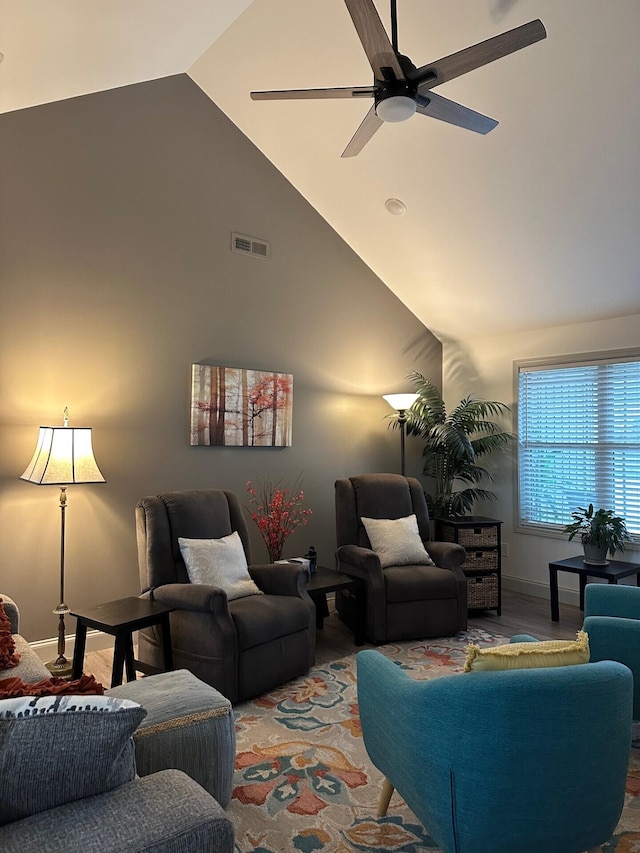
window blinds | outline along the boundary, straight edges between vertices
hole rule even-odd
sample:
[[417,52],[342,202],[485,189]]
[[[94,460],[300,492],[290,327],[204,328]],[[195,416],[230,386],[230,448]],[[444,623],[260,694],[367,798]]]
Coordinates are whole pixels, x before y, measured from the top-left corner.
[[556,526],[570,523],[572,509],[590,504],[613,511],[624,518],[630,533],[640,541],[640,355],[630,358],[628,353],[625,360],[610,358],[574,364],[518,365],[518,435],[519,519],[521,527]]

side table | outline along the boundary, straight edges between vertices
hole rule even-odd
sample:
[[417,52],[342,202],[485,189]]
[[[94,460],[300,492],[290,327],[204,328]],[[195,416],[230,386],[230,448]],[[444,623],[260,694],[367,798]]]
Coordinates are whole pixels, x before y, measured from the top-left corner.
[[133,651],[133,632],[154,625],[161,627],[165,671],[173,670],[173,662],[170,631],[169,613],[174,609],[150,600],[133,597],[128,597],[108,602],[83,611],[72,611],[70,615],[76,617],[77,623],[72,672],[72,679],[81,678],[83,670],[87,628],[93,628],[115,637],[111,688],[123,683],[123,668],[126,668],[127,681],[134,681],[136,677],[136,670],[151,674],[159,671],[135,659]]
[[602,566],[587,564],[582,556],[577,556],[549,563],[550,599],[552,621],[559,621],[558,570],[578,574],[580,587],[579,598],[580,609],[584,611],[584,591],[588,577],[595,577],[607,580],[609,584],[616,584],[619,579],[636,574],[636,585],[640,587],[640,562],[632,563],[613,560],[609,560],[606,565]]
[[326,567],[318,566],[316,572],[310,573],[307,585],[307,591],[316,606],[316,629],[323,630],[324,619],[328,614],[326,595],[330,591],[350,590],[354,594],[356,606],[356,618],[354,628],[354,641],[357,646],[364,644],[365,615],[364,598],[364,591],[362,582],[358,579]]

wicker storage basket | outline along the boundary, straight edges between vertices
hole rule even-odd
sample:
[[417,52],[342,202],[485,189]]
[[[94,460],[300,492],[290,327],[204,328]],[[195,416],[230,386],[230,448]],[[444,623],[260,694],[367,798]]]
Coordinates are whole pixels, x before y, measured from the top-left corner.
[[467,585],[467,605],[469,609],[480,608],[497,608],[499,603],[498,600],[498,576],[493,574],[468,578]]
[[[498,527],[494,525],[492,526],[459,527],[457,531],[458,536],[457,541],[459,544],[468,549],[484,547],[495,547],[498,543]],[[442,526],[442,538],[446,541],[456,541],[455,537],[456,533],[455,527],[446,524],[446,521]]]
[[478,572],[497,572],[499,567],[498,550],[472,551],[467,550],[467,555],[462,564],[462,568],[465,573]]

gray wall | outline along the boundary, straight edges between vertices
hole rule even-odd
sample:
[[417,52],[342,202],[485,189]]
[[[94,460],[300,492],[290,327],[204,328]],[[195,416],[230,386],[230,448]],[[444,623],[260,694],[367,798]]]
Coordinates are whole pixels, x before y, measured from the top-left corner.
[[[441,383],[441,345],[187,76],[183,75],[0,116],[0,249],[2,304],[0,319],[0,590],[17,599],[23,611],[23,632],[29,640],[53,637],[56,623],[51,611],[58,602],[59,509],[57,487],[37,487],[18,479],[31,457],[40,424],[61,424],[64,406],[69,406],[72,425],[93,427],[94,450],[107,484],[70,487],[67,517],[67,603],[73,608],[139,592],[133,511],[138,498],[164,490],[223,486],[246,500],[245,481],[267,475],[291,483],[301,473],[312,519],[291,538],[285,556],[303,553],[314,543],[324,564],[334,565],[333,485],[335,478],[367,470],[399,470],[399,435],[387,429],[388,406],[379,395],[408,388],[404,377],[415,368]],[[293,447],[283,449],[189,447],[189,388],[191,363],[200,362],[272,370],[294,374]],[[232,229],[271,241],[272,257],[269,262],[230,253]],[[408,474],[420,473],[420,446],[413,440],[408,446]],[[255,560],[266,557],[258,532],[251,530]]]

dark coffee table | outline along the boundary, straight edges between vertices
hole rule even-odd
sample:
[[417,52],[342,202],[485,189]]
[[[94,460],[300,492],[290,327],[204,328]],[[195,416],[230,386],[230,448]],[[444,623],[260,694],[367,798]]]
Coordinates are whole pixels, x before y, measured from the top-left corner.
[[86,640],[87,628],[92,628],[113,635],[115,639],[111,687],[122,684],[124,667],[128,681],[136,680],[136,670],[149,674],[161,671],[135,660],[133,650],[133,632],[154,625],[161,626],[165,671],[173,670],[173,663],[170,631],[169,614],[174,608],[146,599],[128,597],[104,603],[83,611],[72,611],[71,615],[76,617],[77,623],[73,661],[72,678],[76,679],[82,677]]
[[557,577],[558,571],[572,572],[579,575],[580,591],[579,596],[580,609],[584,611],[584,591],[588,577],[595,577],[607,580],[609,584],[616,584],[619,579],[636,574],[636,585],[640,586],[640,563],[624,562],[610,559],[607,564],[602,566],[584,563],[583,555],[562,560],[549,563],[551,617],[552,621],[559,621],[558,581]]
[[322,630],[324,626],[324,618],[329,615],[326,597],[327,592],[337,591],[347,589],[353,593],[355,600],[356,619],[354,627],[354,643],[361,646],[364,642],[364,634],[366,613],[364,598],[364,584],[358,579],[326,567],[318,566],[316,571],[310,574],[306,588],[316,607],[316,628]]

